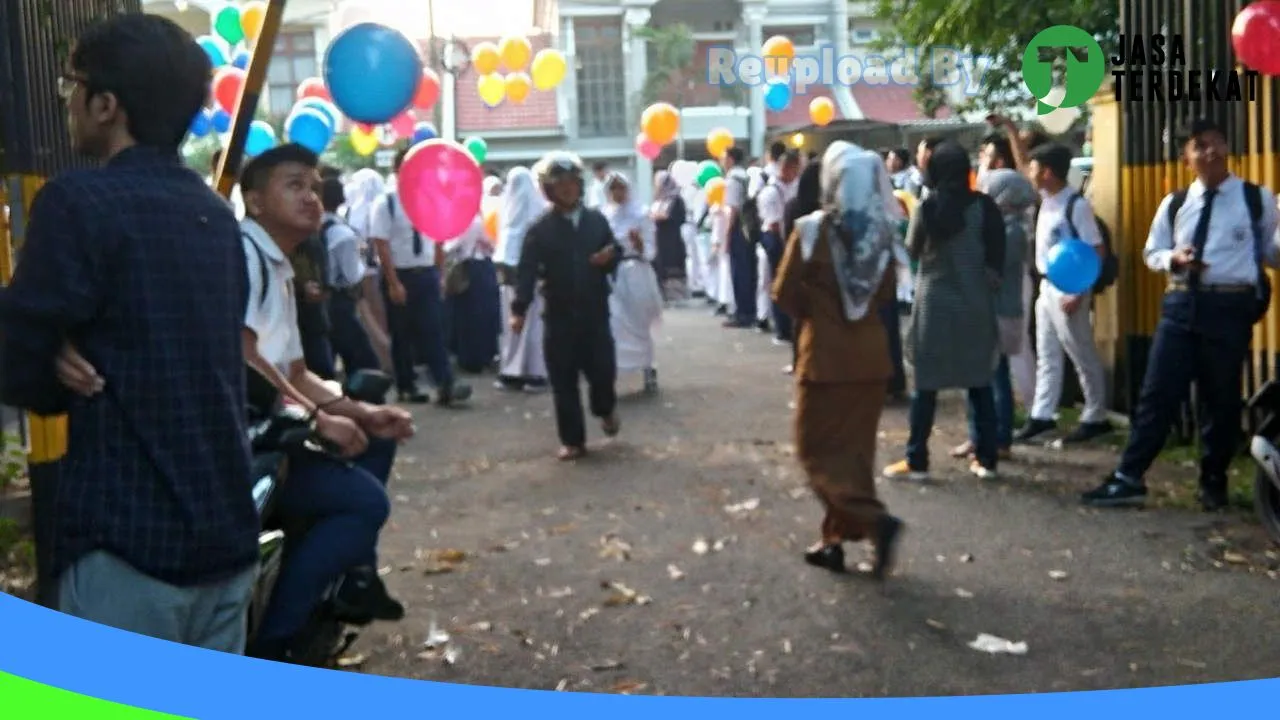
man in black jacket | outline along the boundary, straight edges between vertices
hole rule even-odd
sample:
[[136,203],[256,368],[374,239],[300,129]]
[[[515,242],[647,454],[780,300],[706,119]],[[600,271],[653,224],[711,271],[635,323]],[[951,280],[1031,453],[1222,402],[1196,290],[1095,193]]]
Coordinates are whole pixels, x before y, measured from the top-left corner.
[[602,430],[612,438],[621,428],[615,411],[616,356],[609,318],[609,276],[614,272],[623,254],[604,215],[583,206],[584,176],[581,160],[569,152],[552,152],[535,165],[535,174],[552,206],[527,231],[517,271],[516,297],[511,306],[511,328],[516,334],[523,331],[525,317],[540,279],[545,300],[545,357],[555,405],[561,460],[574,460],[585,455],[585,423],[579,388],[579,375],[587,377],[591,415],[602,419]]

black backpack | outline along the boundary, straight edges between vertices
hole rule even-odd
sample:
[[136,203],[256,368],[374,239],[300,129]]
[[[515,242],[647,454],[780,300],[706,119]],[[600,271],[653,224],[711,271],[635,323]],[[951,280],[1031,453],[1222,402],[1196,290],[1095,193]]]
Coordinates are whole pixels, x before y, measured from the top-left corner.
[[[1118,278],[1119,264],[1113,248],[1112,236],[1109,227],[1100,219],[1095,216],[1095,220],[1105,249],[1105,253],[1099,275],[1092,290],[1095,295],[1103,292],[1115,284]],[[1065,219],[1072,237],[1080,237],[1073,220],[1074,209],[1077,202],[1084,198],[1078,191],[1068,201],[1065,213]]]
[[[758,203],[758,195],[768,186],[771,179],[768,173],[762,171],[762,177],[763,183],[756,193],[747,196],[744,187],[744,202],[740,214],[741,229],[750,246],[755,246],[759,244],[763,235]],[[741,179],[736,180],[746,185],[748,181]]]
[[[1267,314],[1271,302],[1272,286],[1264,266],[1263,239],[1261,235],[1261,223],[1263,216],[1263,208],[1261,188],[1257,185],[1248,181],[1243,181],[1244,198],[1251,218],[1251,227],[1254,237],[1254,246],[1258,275],[1258,304],[1254,321],[1256,323]],[[1183,189],[1173,193],[1167,211],[1167,218],[1171,233],[1174,232],[1176,215],[1187,199],[1187,190]]]

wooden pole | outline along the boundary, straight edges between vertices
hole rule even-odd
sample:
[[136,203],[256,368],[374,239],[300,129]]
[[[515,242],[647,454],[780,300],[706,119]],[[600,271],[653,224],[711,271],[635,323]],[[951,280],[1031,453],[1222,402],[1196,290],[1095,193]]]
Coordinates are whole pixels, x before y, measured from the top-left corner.
[[224,198],[228,198],[237,180],[247,138],[266,79],[269,65],[283,19],[286,0],[269,0],[261,31],[255,45],[234,114],[230,138],[215,173],[215,188]]

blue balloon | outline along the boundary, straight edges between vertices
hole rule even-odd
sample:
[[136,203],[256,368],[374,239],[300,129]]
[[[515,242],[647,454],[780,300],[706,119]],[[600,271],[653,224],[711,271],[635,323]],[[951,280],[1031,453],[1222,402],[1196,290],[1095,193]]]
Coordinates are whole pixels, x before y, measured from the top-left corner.
[[424,121],[416,124],[411,144],[415,145],[421,142],[437,138],[438,134],[435,127],[432,123]]
[[791,87],[785,82],[772,82],[767,86],[764,98],[767,108],[774,111],[781,111],[787,108],[791,102],[792,94]]
[[263,121],[254,121],[250,126],[244,149],[246,156],[254,157],[276,146],[275,133],[271,126]]
[[328,146],[333,136],[333,130],[327,119],[321,111],[311,108],[303,108],[298,110],[287,119],[285,125],[285,131],[289,142],[298,144],[318,154],[322,153]]
[[293,113],[303,109],[312,109],[320,112],[327,120],[331,128],[335,133],[340,124],[341,117],[338,109],[331,103],[320,98],[310,97],[300,101],[294,106]]
[[241,50],[235,54],[235,56],[230,63],[235,67],[246,71],[251,57],[250,53],[246,50]]
[[202,108],[197,113],[193,119],[189,129],[190,134],[197,138],[205,137],[213,128],[213,120],[211,115],[208,110]]
[[216,39],[210,36],[203,36],[197,39],[197,42],[207,55],[214,69],[217,69],[227,64],[227,59],[221,43]]
[[1091,289],[1098,278],[1101,270],[1101,259],[1095,249],[1078,238],[1067,238],[1051,247],[1047,255],[1047,277],[1054,286],[1063,293],[1071,295],[1081,294]]
[[225,133],[230,131],[232,121],[231,114],[220,108],[213,112],[211,119],[212,125],[214,130],[219,133]]
[[324,79],[336,105],[346,116],[357,122],[369,124],[387,123],[409,107],[413,100],[423,73],[423,65],[416,46],[400,32],[374,23],[361,23],[347,29],[334,38],[327,49],[324,61]]

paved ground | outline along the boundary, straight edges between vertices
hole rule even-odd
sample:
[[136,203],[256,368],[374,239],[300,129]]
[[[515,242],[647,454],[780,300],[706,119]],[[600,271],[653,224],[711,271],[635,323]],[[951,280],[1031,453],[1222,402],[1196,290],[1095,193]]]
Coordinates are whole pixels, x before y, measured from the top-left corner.
[[[1244,512],[1218,519],[1171,509],[1101,514],[1076,508],[1073,495],[1100,477],[1111,453],[1031,451],[1003,468],[1008,479],[986,483],[966,477],[959,462],[937,460],[943,478],[928,486],[882,483],[883,497],[909,524],[897,573],[883,589],[861,576],[837,577],[803,565],[798,554],[814,537],[819,514],[790,455],[789,379],[778,373],[790,354],[756,333],[723,330],[702,310],[669,312],[660,347],[663,393],[657,399],[627,398],[622,405],[623,434],[607,444],[594,437],[596,455],[572,467],[557,462],[549,396],[501,395],[482,382],[471,410],[420,410],[420,437],[405,449],[394,484],[396,511],[383,543],[389,585],[411,607],[405,622],[371,627],[353,649],[353,667],[379,674],[527,688],[694,695],[857,696],[964,694],[1114,688],[1276,676],[1276,559]],[[905,438],[905,410],[890,409],[882,424],[882,462],[896,457]],[[960,439],[960,402],[950,400],[933,445],[937,458]],[[988,655],[967,647],[982,632],[1028,645],[1026,655]],[[452,636],[447,655],[424,649],[434,619]],[[1164,475],[1191,481],[1186,469],[1172,468]],[[624,393],[638,388],[640,378],[626,378]]]

